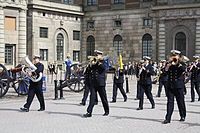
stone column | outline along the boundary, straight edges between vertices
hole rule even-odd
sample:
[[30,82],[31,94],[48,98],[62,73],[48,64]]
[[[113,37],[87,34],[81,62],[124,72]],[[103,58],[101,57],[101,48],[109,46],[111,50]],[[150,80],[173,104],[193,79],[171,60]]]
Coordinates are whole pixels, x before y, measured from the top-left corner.
[[5,62],[5,55],[4,54],[5,50],[4,37],[4,14],[3,7],[0,7],[0,63],[4,64]]
[[18,52],[18,62],[21,61],[22,58],[26,56],[26,10],[20,10],[19,15],[19,37]]
[[196,55],[200,55],[200,19],[197,19],[196,28],[196,38],[195,49],[195,53]]
[[163,21],[162,20],[159,24],[159,40],[158,44],[159,42],[158,47],[158,60],[162,60],[166,58],[165,55],[166,55],[165,50],[166,50],[165,45],[166,44],[165,37],[165,25]]

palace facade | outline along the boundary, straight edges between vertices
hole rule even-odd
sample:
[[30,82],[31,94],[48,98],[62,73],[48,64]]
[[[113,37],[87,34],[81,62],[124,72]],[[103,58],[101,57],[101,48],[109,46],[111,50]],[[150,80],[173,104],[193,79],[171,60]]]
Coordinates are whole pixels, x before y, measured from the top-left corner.
[[42,58],[43,63],[47,65],[50,62],[54,62],[63,63],[67,55],[70,55],[73,61],[86,61],[88,56],[93,54],[94,50],[97,49],[103,51],[106,56],[115,57],[122,53],[124,62],[142,59],[143,56],[149,56],[156,61],[167,58],[171,49],[178,49],[185,55],[190,58],[194,55],[200,55],[200,0],[0,0],[0,62],[9,66],[16,66],[22,58],[27,54],[31,59],[34,54],[40,54]]

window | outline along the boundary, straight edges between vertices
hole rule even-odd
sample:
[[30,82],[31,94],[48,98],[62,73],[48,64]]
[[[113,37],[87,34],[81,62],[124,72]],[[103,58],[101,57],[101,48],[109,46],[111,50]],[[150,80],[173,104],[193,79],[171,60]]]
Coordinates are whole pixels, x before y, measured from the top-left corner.
[[181,51],[183,55],[186,55],[186,37],[185,33],[181,32],[178,32],[175,37],[175,49]]
[[5,30],[11,31],[15,31],[16,29],[16,17],[5,16]]
[[73,31],[73,40],[80,40],[80,31]]
[[13,65],[13,52],[14,54],[13,50],[14,50],[12,45],[5,45],[5,64],[9,65]]
[[89,30],[93,30],[94,28],[94,21],[88,21],[87,24],[87,29]]
[[73,61],[80,61],[80,51],[73,51]]
[[40,49],[40,52],[41,60],[46,61],[48,61],[48,49]]
[[114,27],[121,27],[122,25],[121,20],[115,20],[114,23]]
[[87,39],[87,56],[93,56],[94,55],[95,45],[95,38],[93,36],[89,36]]
[[114,48],[116,53],[118,54],[116,55],[120,55],[120,54],[122,50],[122,37],[120,35],[116,35],[114,38],[113,43]]
[[142,57],[147,56],[152,57],[152,36],[149,34],[145,34],[142,39]]
[[92,6],[97,4],[97,0],[87,0],[87,4],[88,6]]
[[123,4],[125,2],[122,0],[114,0],[114,4]]
[[143,21],[143,26],[148,27],[152,27],[152,18],[144,18]]
[[13,2],[15,2],[15,0],[10,0]]
[[48,28],[44,27],[40,27],[40,38],[48,38]]
[[62,61],[64,58],[64,38],[62,34],[60,32],[57,36],[57,59],[58,61]]

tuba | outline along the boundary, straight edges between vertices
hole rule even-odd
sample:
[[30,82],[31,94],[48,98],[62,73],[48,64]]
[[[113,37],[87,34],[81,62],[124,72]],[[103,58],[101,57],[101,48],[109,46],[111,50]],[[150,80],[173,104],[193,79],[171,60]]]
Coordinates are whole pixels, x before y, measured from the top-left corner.
[[[39,75],[37,75],[35,71],[36,71],[37,68],[29,59],[27,55],[24,59],[23,57],[22,64],[23,64],[22,71],[22,72],[28,76],[33,82],[37,82],[41,80],[43,75],[40,71]],[[29,72],[33,73],[32,76],[29,76],[28,73],[31,73]]]

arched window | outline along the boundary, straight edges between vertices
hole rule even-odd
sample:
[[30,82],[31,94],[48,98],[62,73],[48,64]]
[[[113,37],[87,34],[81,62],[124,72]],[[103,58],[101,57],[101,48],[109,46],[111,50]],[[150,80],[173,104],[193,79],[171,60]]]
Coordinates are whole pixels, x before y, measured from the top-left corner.
[[62,34],[60,32],[57,36],[57,60],[60,61],[64,60],[64,38]]
[[122,37],[120,35],[116,35],[114,38],[113,42],[113,46],[115,50],[115,53],[116,51],[118,56],[121,52],[122,50]]
[[142,39],[142,56],[147,56],[152,57],[152,36],[149,34],[145,34]]
[[175,49],[176,49],[182,52],[182,54],[186,55],[186,37],[185,33],[181,32],[178,32],[175,37]]
[[87,39],[87,56],[91,56],[92,55],[93,56],[94,55],[95,45],[95,38],[93,36],[89,36]]

